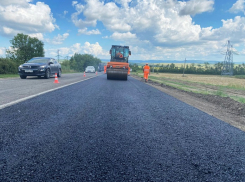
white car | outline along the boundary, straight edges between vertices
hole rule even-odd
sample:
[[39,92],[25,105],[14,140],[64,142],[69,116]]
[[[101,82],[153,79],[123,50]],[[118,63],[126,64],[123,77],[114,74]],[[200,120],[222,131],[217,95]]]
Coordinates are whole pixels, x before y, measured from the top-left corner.
[[91,72],[91,73],[95,73],[95,69],[94,66],[87,66],[85,70],[86,73]]

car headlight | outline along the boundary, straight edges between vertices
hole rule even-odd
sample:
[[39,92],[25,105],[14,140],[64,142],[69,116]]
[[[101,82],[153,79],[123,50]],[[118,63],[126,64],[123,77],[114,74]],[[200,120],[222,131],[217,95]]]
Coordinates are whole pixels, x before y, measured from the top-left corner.
[[18,68],[18,69],[20,72],[23,67],[21,64]]
[[45,71],[45,67],[47,66],[43,65],[45,66],[40,66],[39,69],[41,71]]

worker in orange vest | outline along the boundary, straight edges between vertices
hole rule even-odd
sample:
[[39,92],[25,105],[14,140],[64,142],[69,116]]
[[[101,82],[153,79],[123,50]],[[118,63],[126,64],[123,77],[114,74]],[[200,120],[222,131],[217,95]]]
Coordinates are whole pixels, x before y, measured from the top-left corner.
[[105,64],[104,66],[104,73],[106,73],[106,68],[107,68]]
[[150,67],[147,62],[146,65],[143,67],[144,77],[146,83],[148,80],[148,76],[150,73]]

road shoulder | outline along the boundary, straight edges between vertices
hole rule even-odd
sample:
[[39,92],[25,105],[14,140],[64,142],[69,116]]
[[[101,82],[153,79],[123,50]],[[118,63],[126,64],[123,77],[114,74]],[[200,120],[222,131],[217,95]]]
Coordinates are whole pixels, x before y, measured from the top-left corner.
[[[147,84],[153,87],[186,103],[202,111],[223,121],[231,125],[244,131],[245,131],[245,115],[244,113],[245,105],[235,101],[228,98],[224,98],[217,96],[211,96],[199,94],[197,94],[190,92],[183,91],[172,87],[154,82],[150,80]],[[135,75],[130,76],[140,81],[144,82],[144,79],[140,77]]]

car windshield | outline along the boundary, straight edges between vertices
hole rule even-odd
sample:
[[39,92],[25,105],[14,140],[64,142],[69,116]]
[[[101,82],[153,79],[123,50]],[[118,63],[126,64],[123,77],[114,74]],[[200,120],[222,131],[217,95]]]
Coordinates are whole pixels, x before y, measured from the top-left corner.
[[94,67],[92,66],[88,66],[87,69],[94,69]]
[[46,63],[50,60],[49,59],[45,59],[42,58],[38,59],[32,59],[27,62],[28,63]]

